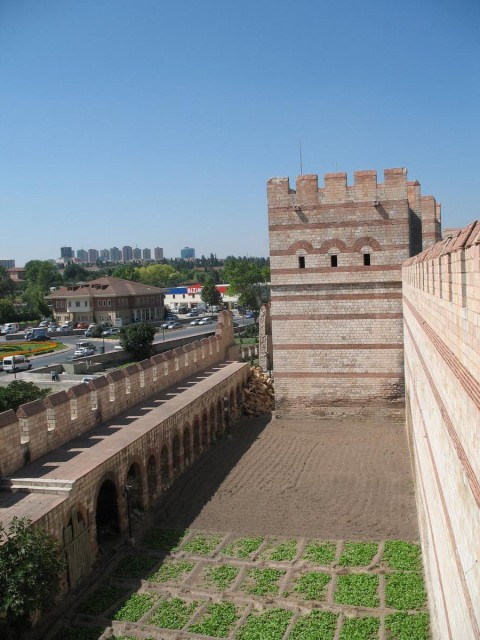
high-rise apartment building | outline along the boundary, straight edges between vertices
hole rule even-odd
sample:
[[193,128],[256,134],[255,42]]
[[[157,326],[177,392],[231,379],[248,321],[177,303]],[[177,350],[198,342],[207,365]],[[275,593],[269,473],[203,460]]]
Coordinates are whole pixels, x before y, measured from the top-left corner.
[[154,260],[156,261],[163,260],[163,248],[157,247],[155,247],[154,250]]
[[88,262],[92,264],[96,263],[99,257],[99,253],[98,250],[94,249],[89,249],[88,252]]
[[0,267],[4,267],[6,269],[15,267],[15,260],[13,259],[0,259]]
[[145,248],[144,250],[143,248],[142,256],[144,261],[149,260],[151,260],[151,251],[149,248]]
[[84,263],[88,262],[88,253],[86,250],[80,249],[81,250],[77,250],[76,255],[77,253],[77,258],[80,262]]
[[60,251],[60,255],[61,259],[66,260],[72,260],[74,257],[74,252],[72,248],[73,247],[61,247]]
[[122,253],[120,249],[116,247],[114,247],[110,249],[110,260],[113,262],[117,262],[122,260]]
[[141,251],[142,250],[138,248],[134,248],[133,251],[133,259],[136,260],[141,260],[142,255]]
[[195,248],[186,247],[182,249],[181,250],[180,255],[181,259],[191,259],[195,258]]
[[131,246],[126,246],[122,247],[122,258],[123,262],[128,262],[133,260],[133,250]]
[[106,249],[102,249],[101,251],[100,249],[100,257],[105,261],[109,261],[110,259],[110,250]]

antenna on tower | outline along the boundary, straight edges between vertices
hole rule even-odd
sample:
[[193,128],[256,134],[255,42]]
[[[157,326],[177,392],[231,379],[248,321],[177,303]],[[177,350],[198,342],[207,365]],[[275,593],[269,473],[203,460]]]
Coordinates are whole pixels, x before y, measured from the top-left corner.
[[300,175],[303,175],[303,169],[302,150],[302,142],[300,137],[299,142],[299,149],[300,167]]

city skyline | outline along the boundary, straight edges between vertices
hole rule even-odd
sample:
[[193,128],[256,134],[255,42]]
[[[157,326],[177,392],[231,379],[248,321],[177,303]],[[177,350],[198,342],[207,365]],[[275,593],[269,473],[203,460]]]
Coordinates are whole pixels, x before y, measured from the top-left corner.
[[[121,247],[127,231],[143,247],[149,246],[152,237],[161,237],[165,255],[173,256],[184,243],[194,243],[197,255],[268,255],[266,185],[269,178],[289,176],[292,187],[298,174],[346,172],[351,185],[355,170],[407,167],[411,177],[421,176],[423,193],[434,193],[441,203],[444,227],[462,227],[478,216],[478,168],[480,93],[480,2],[471,0],[388,3],[383,0],[347,0],[340,4],[300,0],[294,4],[279,0],[273,12],[271,2],[247,0],[240,5],[212,0],[207,7],[191,0],[178,4],[143,0],[139,3],[85,0],[72,3],[3,0],[0,9],[0,73],[2,80],[2,117],[0,121],[0,211],[5,224],[0,239],[0,255],[23,265],[32,255],[39,259],[57,258],[58,247],[66,241],[65,225],[75,228],[74,245],[92,248],[92,238],[110,238],[111,245]],[[7,231],[16,223],[27,231],[19,236]]]

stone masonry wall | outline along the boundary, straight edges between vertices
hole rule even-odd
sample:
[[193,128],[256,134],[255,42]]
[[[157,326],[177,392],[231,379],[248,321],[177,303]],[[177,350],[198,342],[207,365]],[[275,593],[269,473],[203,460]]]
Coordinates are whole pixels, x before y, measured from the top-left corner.
[[222,312],[219,316],[215,335],[153,357],[148,360],[120,370],[116,370],[89,383],[76,385],[67,392],[63,391],[50,395],[46,400],[38,400],[21,406],[16,413],[11,411],[0,414],[0,477],[12,474],[28,462],[34,460],[105,421],[110,419],[152,395],[175,384],[184,378],[222,361],[234,357],[232,316],[230,312]]
[[443,639],[480,638],[480,353],[480,222],[476,222],[408,261],[403,267],[403,288],[407,424],[415,461],[416,489],[421,537],[428,581],[434,637]]
[[360,412],[383,409],[400,409],[403,403],[403,351],[401,285],[401,264],[423,245],[428,246],[439,233],[439,210],[433,198],[421,198],[419,183],[407,182],[406,169],[389,169],[384,172],[384,184],[377,184],[376,171],[356,171],[353,186],[347,186],[346,173],[326,174],[324,188],[319,189],[317,175],[303,175],[297,178],[295,191],[290,189],[288,178],[272,178],[268,184],[271,279],[271,310],[276,409],[277,415],[322,414],[340,411]]

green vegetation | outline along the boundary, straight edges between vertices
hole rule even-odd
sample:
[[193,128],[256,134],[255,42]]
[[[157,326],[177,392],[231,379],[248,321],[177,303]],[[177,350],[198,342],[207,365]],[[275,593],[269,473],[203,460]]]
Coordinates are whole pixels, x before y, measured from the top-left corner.
[[211,307],[214,306],[218,306],[222,305],[223,299],[221,294],[216,287],[213,280],[210,276],[205,279],[202,288],[201,294],[201,299],[203,302]]
[[23,355],[27,356],[38,354],[46,354],[63,348],[66,345],[55,341],[33,342],[35,341],[17,342],[16,341],[11,343],[1,343],[0,348],[0,358],[16,355]]
[[297,582],[294,590],[302,595],[307,600],[320,600],[324,598],[326,585],[331,581],[331,575],[323,572],[307,572]]
[[85,599],[77,609],[78,613],[97,616],[103,613],[115,604],[119,599],[124,597],[129,592],[123,587],[112,584],[104,583]]
[[214,603],[209,605],[206,610],[200,621],[188,628],[189,632],[196,633],[218,638],[224,638],[228,637],[229,633],[239,616],[237,612],[237,608],[234,604],[224,602],[220,603]]
[[224,275],[225,281],[229,283],[229,294],[238,295],[238,299],[239,303],[249,309],[258,310],[263,303],[268,302],[269,298],[269,291],[267,283],[270,281],[270,270],[268,266],[264,266],[245,258],[234,259],[230,257],[225,260]]
[[354,606],[375,607],[379,607],[379,599],[377,593],[379,579],[377,575],[373,574],[361,573],[357,574],[338,575],[337,586],[334,597],[336,603]]
[[59,576],[64,567],[63,554],[57,541],[39,526],[33,526],[29,519],[14,517],[6,529],[0,522],[0,631],[4,630],[21,629],[29,624],[29,614],[36,610],[43,612],[49,609],[54,603],[59,590]]
[[207,567],[205,571],[206,579],[215,585],[217,589],[223,591],[227,589],[232,585],[240,570],[238,567],[226,565]]
[[428,640],[430,636],[429,629],[429,615],[424,613],[416,614],[399,613],[386,616],[385,621],[386,636],[388,640]]
[[124,350],[132,355],[136,360],[140,361],[149,358],[153,353],[153,345],[156,329],[153,325],[146,323],[138,323],[129,325],[120,329],[119,340],[120,345]]
[[282,640],[284,634],[293,615],[292,612],[277,608],[271,609],[261,614],[250,614],[247,618],[245,623],[236,634],[235,639],[238,640]]
[[339,564],[342,566],[366,566],[370,564],[378,551],[378,543],[346,543],[343,551],[339,560]]
[[240,558],[247,558],[253,553],[258,550],[264,539],[263,537],[255,537],[251,538],[241,538],[234,541],[225,547],[222,551],[223,554]]
[[279,590],[278,583],[280,579],[286,572],[282,570],[270,568],[265,568],[263,569],[249,569],[247,572],[247,579],[243,588],[246,593],[259,596],[274,595],[278,594]]
[[164,563],[157,571],[147,579],[152,582],[164,583],[175,580],[187,574],[193,569],[194,565],[192,562],[172,560]]
[[134,556],[122,561],[114,571],[113,575],[118,577],[133,578],[141,577],[147,571],[151,570],[154,565],[158,562],[158,559],[148,556]]
[[199,533],[194,535],[183,545],[183,551],[197,555],[208,555],[220,544],[222,537],[215,535],[207,535]]
[[145,546],[150,549],[168,552],[172,552],[177,551],[182,541],[188,534],[190,530],[162,529],[152,529],[147,533],[144,543]]
[[153,594],[143,593],[134,593],[114,615],[114,620],[132,622],[137,622],[151,609],[155,601]]
[[329,542],[322,542],[312,541],[306,545],[305,550],[303,555],[303,559],[321,565],[328,565],[332,563],[336,554],[336,544]]
[[314,610],[310,614],[300,617],[296,622],[291,632],[288,637],[288,640],[333,640],[335,634],[337,618],[336,614],[328,612],[322,612],[318,610]]
[[350,618],[345,618],[342,627],[340,636],[340,640],[377,640],[380,626],[380,622],[379,618],[368,616],[370,617]]
[[263,555],[267,559],[273,561],[291,561],[295,558],[297,551],[297,545],[296,540],[287,540],[289,541],[282,542],[266,550]]
[[407,570],[417,571],[421,570],[421,553],[419,545],[409,542],[398,540],[393,541],[386,541],[382,560],[385,565],[393,569],[398,570],[409,571]]
[[0,386],[0,413],[11,409],[16,411],[20,405],[39,399],[44,398],[51,392],[51,388],[41,389],[33,383],[20,380],[15,380],[5,386]]
[[417,573],[395,573],[386,576],[385,597],[387,607],[403,610],[408,609],[418,609],[425,605],[427,597],[422,576]]
[[172,629],[179,629],[183,628],[199,605],[199,601],[194,601],[189,603],[179,598],[173,598],[162,601],[152,617],[150,618],[149,622],[163,628]]
[[55,640],[98,640],[105,630],[101,627],[71,627],[62,630],[55,638]]

